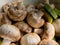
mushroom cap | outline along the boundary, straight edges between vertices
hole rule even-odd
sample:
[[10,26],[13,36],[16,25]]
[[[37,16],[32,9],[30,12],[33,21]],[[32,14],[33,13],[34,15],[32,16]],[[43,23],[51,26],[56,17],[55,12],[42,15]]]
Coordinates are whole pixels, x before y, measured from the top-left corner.
[[21,39],[21,45],[37,45],[40,41],[41,40],[39,36],[35,33],[31,33],[24,35]]
[[7,39],[12,41],[13,42],[18,41],[20,38],[20,32],[18,28],[13,25],[7,24],[3,24],[0,28],[0,34],[1,38]]
[[3,17],[0,12],[0,24],[1,26],[1,21],[3,18]]
[[15,43],[11,43],[10,45],[17,45]]
[[0,19],[4,18],[3,17],[0,12]]
[[55,30],[54,26],[50,23],[47,22],[45,25],[44,29],[44,33],[42,37],[42,39],[46,39],[50,40],[54,38],[55,34]]
[[43,33],[43,29],[34,29],[34,33],[36,33],[42,35]]
[[1,24],[0,22],[1,26],[3,24],[11,24],[12,23],[7,16],[7,14],[5,13],[0,13],[0,16],[2,16],[0,20]]
[[43,40],[38,44],[41,45],[60,45],[54,40]]
[[14,25],[18,27],[20,31],[28,33],[31,33],[32,32],[32,28],[26,23],[22,21],[23,22],[18,22],[14,24]]
[[27,8],[27,12],[31,12],[31,11],[35,10],[35,6],[33,5],[28,5]]
[[6,13],[8,13],[9,5],[10,4],[6,4],[2,6],[2,10]]
[[41,3],[37,5],[37,8],[40,9],[44,7],[44,5],[45,4]]
[[55,27],[56,36],[60,36],[60,19],[56,19],[53,23],[54,29]]
[[27,19],[28,24],[32,27],[34,28],[38,28],[42,26],[43,26],[44,22],[44,19],[41,19],[42,15],[43,17],[43,12],[41,11],[35,10],[33,11],[32,11],[28,14]]
[[4,5],[3,8],[3,10],[7,13],[8,13],[9,18],[13,20],[14,21],[20,21],[24,20],[27,14],[27,12],[24,5],[20,2],[12,2],[14,3]]

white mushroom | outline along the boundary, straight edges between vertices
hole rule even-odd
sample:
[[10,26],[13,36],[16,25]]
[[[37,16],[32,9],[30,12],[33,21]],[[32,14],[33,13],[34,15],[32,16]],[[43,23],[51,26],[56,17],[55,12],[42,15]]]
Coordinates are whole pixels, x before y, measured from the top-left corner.
[[28,5],[27,8],[27,12],[31,12],[31,11],[35,10],[35,6],[33,5]]
[[60,45],[54,40],[44,40],[46,39],[42,40],[39,44],[40,45]]
[[6,12],[8,14],[9,18],[13,20],[14,21],[20,21],[24,20],[27,14],[27,12],[24,5],[20,2],[12,2],[14,3],[4,5],[3,8],[4,12]]
[[44,25],[44,19],[42,19],[42,17],[44,14],[42,11],[35,10],[31,11],[29,14],[28,12],[27,20],[28,24],[32,27],[34,28],[38,28]]
[[7,24],[3,24],[0,28],[0,37],[3,38],[3,41],[1,45],[10,45],[11,42],[14,42],[19,40],[20,38],[20,32],[18,28],[13,25]]
[[31,33],[32,32],[32,28],[26,23],[22,21],[23,22],[18,22],[14,24],[14,25],[18,27],[20,31],[28,33]]
[[11,43],[10,45],[17,45],[15,43]]
[[59,36],[60,38],[60,19],[56,19],[53,23],[53,25],[55,28],[56,36]]
[[3,17],[0,13],[0,24],[1,26],[1,21],[3,18]]
[[43,29],[34,29],[34,33],[36,33],[40,35],[44,34],[43,33]]
[[54,26],[50,23],[47,22],[45,25],[44,29],[44,33],[42,37],[42,39],[46,39],[50,40],[54,38],[55,34],[55,30]]
[[0,13],[1,19],[0,17],[0,22],[1,26],[3,24],[11,24],[12,23],[7,16],[7,14],[5,13]]
[[24,35],[21,39],[21,45],[37,45],[41,40],[39,36],[35,33],[31,33]]

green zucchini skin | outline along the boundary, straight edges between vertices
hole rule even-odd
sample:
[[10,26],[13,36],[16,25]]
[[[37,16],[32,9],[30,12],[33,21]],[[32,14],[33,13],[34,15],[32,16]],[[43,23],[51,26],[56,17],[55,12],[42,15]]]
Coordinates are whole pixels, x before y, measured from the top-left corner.
[[57,15],[55,11],[53,11],[55,10],[51,8],[49,4],[46,3],[44,7],[47,12],[49,12],[50,15],[55,19],[57,19],[58,16]]

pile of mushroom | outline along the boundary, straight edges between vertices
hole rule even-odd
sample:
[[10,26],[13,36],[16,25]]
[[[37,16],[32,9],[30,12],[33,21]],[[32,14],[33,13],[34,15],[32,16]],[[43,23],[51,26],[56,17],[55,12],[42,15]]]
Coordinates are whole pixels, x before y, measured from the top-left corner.
[[[0,37],[2,38],[2,42],[1,45],[59,45],[54,39],[53,41],[54,37],[55,36],[59,36],[60,38],[60,27],[59,29],[60,25],[60,19],[55,20],[52,25],[51,23],[50,23],[46,21],[45,20],[43,16],[44,16],[44,12],[43,11],[38,9],[39,7],[39,5],[37,9],[36,6],[32,5],[23,6],[25,5],[21,2],[13,2],[11,3],[10,3],[3,5],[2,9],[2,13],[0,13]],[[44,6],[43,4],[42,6]]]

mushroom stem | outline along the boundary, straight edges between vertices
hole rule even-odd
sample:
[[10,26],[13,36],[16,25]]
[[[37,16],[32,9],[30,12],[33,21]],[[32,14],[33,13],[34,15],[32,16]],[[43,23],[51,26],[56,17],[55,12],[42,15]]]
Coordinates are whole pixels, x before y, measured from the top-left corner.
[[6,39],[4,39],[1,45],[10,45],[11,41]]

